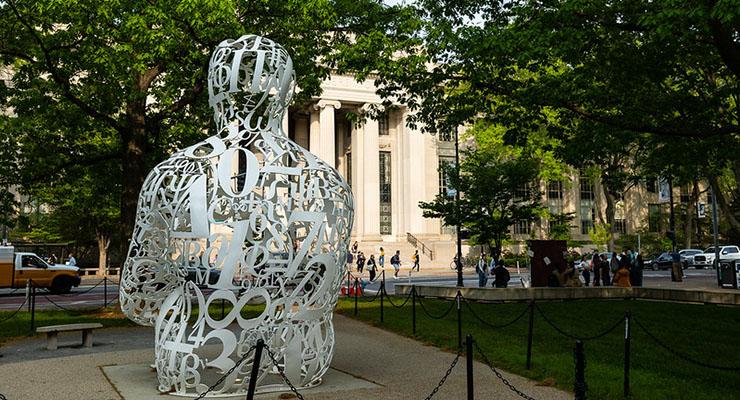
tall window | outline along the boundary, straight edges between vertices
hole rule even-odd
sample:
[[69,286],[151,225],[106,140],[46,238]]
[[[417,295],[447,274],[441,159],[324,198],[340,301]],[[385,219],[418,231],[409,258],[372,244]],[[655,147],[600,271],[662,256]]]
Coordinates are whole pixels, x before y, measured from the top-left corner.
[[391,153],[387,151],[379,151],[380,192],[380,233],[388,235],[392,233],[391,204]]
[[580,210],[581,234],[585,235],[589,233],[589,230],[593,229],[594,225],[594,213],[595,215],[594,202],[595,197],[593,181],[589,178],[582,175],[580,177],[580,186],[579,184],[580,193],[579,197],[580,201]]
[[615,231],[618,233],[622,234],[626,234],[626,223],[625,219],[621,219],[617,218],[614,221],[615,227]]
[[529,234],[531,229],[531,223],[528,221],[517,220],[514,224],[514,234]]
[[660,232],[661,208],[661,204],[648,204],[648,230],[651,232]]
[[680,202],[685,204],[689,203],[690,199],[689,187],[687,186],[683,186],[681,187],[680,196]]
[[443,131],[438,133],[439,140],[442,141],[446,142],[450,142],[454,140],[454,132],[448,131]]
[[531,187],[531,183],[527,182],[528,183],[519,184],[515,190],[514,196],[515,200],[516,200],[520,201],[529,199],[532,188]]
[[379,124],[379,135],[389,135],[389,117],[387,113],[383,113],[379,118],[378,122]]
[[555,201],[559,200],[562,201],[563,197],[563,186],[562,181],[548,181],[547,194],[548,200]]
[[447,196],[449,195],[448,191],[450,188],[450,178],[448,174],[448,168],[454,164],[454,160],[440,158],[438,162],[438,168],[439,190],[439,194]]

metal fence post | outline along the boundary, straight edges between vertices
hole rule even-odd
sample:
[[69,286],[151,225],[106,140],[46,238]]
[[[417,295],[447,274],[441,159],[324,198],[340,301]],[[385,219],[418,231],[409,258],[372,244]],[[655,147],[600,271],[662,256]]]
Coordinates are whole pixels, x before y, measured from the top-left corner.
[[103,280],[104,286],[104,307],[107,307],[107,277],[104,276]]
[[461,294],[459,290],[458,291],[456,296],[457,308],[457,319],[458,341],[458,349],[462,348],[462,331],[461,310]]
[[585,382],[585,359],[583,343],[581,340],[576,340],[575,351],[574,349],[575,365],[575,382],[574,384],[575,400],[585,400],[586,396],[587,386]]
[[473,338],[469,333],[466,337],[466,355],[467,389],[467,400],[474,400],[474,394],[473,371],[473,361],[474,357],[473,352]]
[[255,350],[255,354],[254,358],[249,382],[248,387],[247,396],[247,400],[253,400],[255,394],[256,382],[258,378],[261,360],[264,345],[264,341],[262,339],[258,339]]
[[630,388],[630,356],[631,328],[630,324],[631,320],[631,313],[632,312],[628,311],[625,316],[625,327],[624,350],[624,373],[623,388],[625,397],[629,396]]
[[383,323],[384,321],[384,295],[385,289],[384,291],[385,286],[385,282],[384,278],[381,284],[379,291],[380,289],[380,322]]
[[26,290],[27,310],[29,313],[31,310],[31,279],[28,279],[27,282]]
[[36,289],[32,284],[31,289],[31,299],[30,297],[31,303],[31,332],[32,334],[35,328],[35,296]]
[[534,299],[530,302],[528,333],[527,344],[526,365],[526,369],[531,369],[531,359],[532,349],[533,335],[534,313]]
[[358,314],[358,280],[359,279],[355,278],[354,289],[354,315],[357,316]]
[[415,285],[412,285],[412,294],[411,292],[412,300],[412,331],[413,335],[416,335],[416,294]]

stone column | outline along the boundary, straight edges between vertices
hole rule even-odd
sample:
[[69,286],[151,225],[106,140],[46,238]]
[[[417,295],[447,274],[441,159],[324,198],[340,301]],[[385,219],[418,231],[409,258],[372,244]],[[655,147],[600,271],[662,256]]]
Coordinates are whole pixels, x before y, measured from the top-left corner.
[[321,157],[320,148],[319,135],[320,137],[320,127],[319,112],[314,110],[310,111],[309,128],[309,150],[314,154]]
[[367,118],[363,127],[363,153],[362,155],[364,167],[364,178],[362,182],[365,197],[363,207],[361,211],[364,219],[364,240],[380,240],[380,191],[379,184],[380,180],[379,175],[379,124],[377,120]]
[[363,185],[364,179],[365,166],[363,156],[364,151],[363,132],[363,128],[352,123],[351,130],[351,151],[352,163],[351,182],[355,208],[354,222],[352,235],[355,240],[362,240],[364,233],[364,215],[362,211],[364,207],[365,194]]
[[327,163],[333,167],[336,165],[335,124],[335,109],[339,109],[341,105],[340,101],[326,100],[320,100],[313,108],[320,111],[319,126],[319,150],[316,154]]

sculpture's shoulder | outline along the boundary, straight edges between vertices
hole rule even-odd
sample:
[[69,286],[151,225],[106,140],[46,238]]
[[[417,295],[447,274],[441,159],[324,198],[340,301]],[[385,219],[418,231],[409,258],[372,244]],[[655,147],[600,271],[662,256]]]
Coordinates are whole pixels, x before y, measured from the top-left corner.
[[178,151],[159,163],[148,173],[141,191],[161,188],[172,187],[173,183],[206,173],[206,171],[209,165],[207,160],[190,157],[183,151]]

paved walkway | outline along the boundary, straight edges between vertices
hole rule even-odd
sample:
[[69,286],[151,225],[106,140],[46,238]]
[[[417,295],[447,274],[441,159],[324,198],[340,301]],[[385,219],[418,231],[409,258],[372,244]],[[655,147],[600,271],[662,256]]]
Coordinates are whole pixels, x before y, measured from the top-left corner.
[[[33,338],[7,343],[0,348],[0,391],[8,400],[27,399],[81,400],[85,399],[104,400],[120,400],[120,397],[101,370],[102,366],[152,362],[153,330],[149,328],[117,328],[96,331],[95,345],[92,349],[66,347],[54,352],[44,350],[45,338]],[[353,398],[422,399],[429,394],[442,377],[455,356],[418,342],[336,314],[337,347],[332,367],[363,379],[380,384],[380,388],[306,395],[310,399],[333,400]],[[519,398],[499,381],[485,365],[475,362],[476,398],[514,399]],[[511,383],[530,396],[540,399],[571,399],[572,394],[548,387],[537,386],[533,382],[512,374],[503,373]],[[434,399],[455,399],[464,398],[466,386],[464,357],[462,358],[447,381]],[[80,339],[76,336],[60,337],[60,343],[76,343]],[[260,398],[278,400],[278,393]]]

